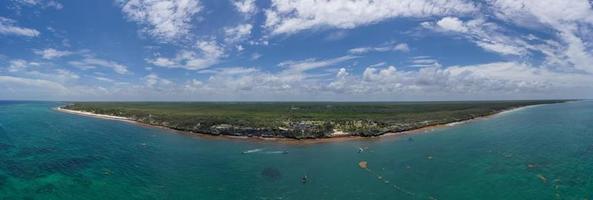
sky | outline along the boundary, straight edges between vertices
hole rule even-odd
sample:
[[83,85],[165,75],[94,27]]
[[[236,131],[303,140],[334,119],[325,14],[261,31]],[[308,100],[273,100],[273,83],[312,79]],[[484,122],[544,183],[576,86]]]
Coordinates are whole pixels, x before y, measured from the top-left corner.
[[460,0],[113,0],[80,1],[76,0],[4,0],[0,7],[0,99],[87,101],[398,101],[593,98],[593,9],[591,0],[490,0],[484,1]]

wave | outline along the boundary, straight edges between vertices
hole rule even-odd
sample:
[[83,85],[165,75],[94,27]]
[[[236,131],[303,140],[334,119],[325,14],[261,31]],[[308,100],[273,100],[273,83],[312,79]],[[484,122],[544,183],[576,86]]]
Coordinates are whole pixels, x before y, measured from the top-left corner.
[[526,109],[535,107],[542,106],[541,104],[537,104],[539,105],[534,105],[524,106],[520,107],[507,110],[503,111],[498,113],[497,115],[503,115],[519,111]]
[[466,123],[466,121],[460,121],[458,122],[452,122],[445,125],[448,126],[449,126],[449,127],[458,125]]

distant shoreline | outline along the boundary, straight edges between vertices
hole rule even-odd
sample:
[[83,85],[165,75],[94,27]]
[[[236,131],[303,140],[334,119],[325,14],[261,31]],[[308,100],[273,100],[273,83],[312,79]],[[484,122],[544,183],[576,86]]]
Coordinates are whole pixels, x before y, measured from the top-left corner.
[[437,130],[456,126],[480,120],[491,118],[498,115],[509,113],[532,107],[540,106],[546,104],[539,104],[535,105],[528,105],[502,110],[488,115],[475,117],[470,119],[447,123],[445,124],[430,125],[409,130],[396,132],[388,132],[377,136],[369,137],[360,136],[336,130],[331,136],[322,138],[311,138],[299,139],[284,137],[272,137],[250,136],[217,135],[190,131],[183,131],[164,126],[147,124],[125,117],[101,114],[97,114],[89,112],[66,109],[61,106],[55,108],[56,111],[77,115],[104,119],[121,121],[143,126],[155,128],[164,129],[185,135],[216,139],[217,138],[236,139],[258,141],[270,141],[291,144],[307,144],[320,143],[335,142],[355,140],[376,138],[395,137],[399,137],[431,132]]

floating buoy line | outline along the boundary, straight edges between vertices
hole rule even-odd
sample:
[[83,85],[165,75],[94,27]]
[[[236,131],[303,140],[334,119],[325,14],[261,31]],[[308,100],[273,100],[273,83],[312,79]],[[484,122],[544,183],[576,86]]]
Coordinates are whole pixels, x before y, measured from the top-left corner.
[[[413,197],[417,198],[421,198],[421,196],[416,194],[417,193],[412,192],[401,187],[380,175],[372,170],[368,167],[368,162],[363,160],[363,161],[358,162],[358,167],[366,171],[375,177],[377,177],[377,179],[383,182],[383,183],[391,185],[394,189],[407,195]],[[437,199],[431,196],[429,196],[425,199],[435,200]]]

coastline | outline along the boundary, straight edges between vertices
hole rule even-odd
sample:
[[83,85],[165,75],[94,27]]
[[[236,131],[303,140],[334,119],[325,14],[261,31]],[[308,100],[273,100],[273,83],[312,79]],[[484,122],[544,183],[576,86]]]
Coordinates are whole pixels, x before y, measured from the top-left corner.
[[121,121],[131,123],[142,126],[167,130],[179,134],[210,139],[236,139],[260,142],[276,142],[286,144],[310,144],[334,142],[339,142],[356,140],[390,138],[406,136],[432,132],[436,130],[453,127],[464,124],[487,119],[501,115],[533,107],[544,105],[545,104],[539,104],[537,105],[531,105],[523,106],[502,110],[488,115],[476,117],[470,119],[447,123],[426,126],[404,131],[396,132],[388,132],[378,136],[372,137],[367,137],[352,135],[350,135],[346,132],[335,130],[331,137],[308,139],[299,139],[280,137],[255,137],[243,136],[221,135],[215,135],[204,133],[177,130],[166,126],[152,125],[136,121],[129,118],[117,116],[100,114],[75,110],[65,109],[60,106],[53,109],[57,111],[71,114],[96,118]]
[[124,121],[128,122],[139,123],[139,122],[133,120],[125,117],[115,116],[111,115],[97,114],[89,112],[79,111],[75,110],[65,109],[60,106],[53,109],[62,112],[79,115],[86,116],[94,117],[97,118],[115,120]]
[[539,104],[537,105],[530,105],[524,106],[508,109],[502,110],[489,115],[481,116],[465,120],[454,122],[447,123],[445,124],[433,125],[411,130],[399,132],[387,133],[384,134],[379,136],[379,137],[383,136],[387,136],[400,135],[408,133],[426,132],[430,132],[439,129],[453,127],[465,124],[488,119],[502,115],[518,111],[525,109],[545,105],[543,104]]

